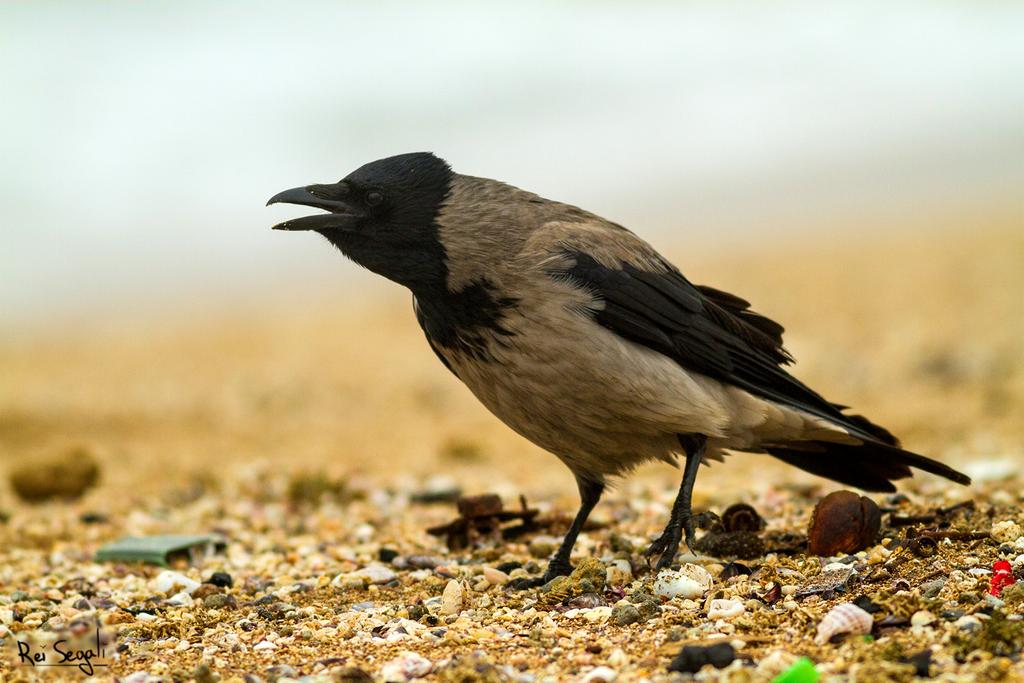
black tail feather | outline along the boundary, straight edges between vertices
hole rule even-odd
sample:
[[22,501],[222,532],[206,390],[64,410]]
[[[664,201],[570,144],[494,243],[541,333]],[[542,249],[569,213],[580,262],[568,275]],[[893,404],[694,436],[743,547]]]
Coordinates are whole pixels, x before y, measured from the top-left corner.
[[[813,441],[769,446],[764,449],[771,455],[787,463],[811,473],[868,491],[887,492],[895,491],[892,481],[912,476],[911,467],[941,476],[963,485],[970,485],[970,478],[962,473],[939,462],[886,443],[867,441],[859,445],[839,444],[820,441]],[[864,420],[866,424],[888,435],[886,431]]]

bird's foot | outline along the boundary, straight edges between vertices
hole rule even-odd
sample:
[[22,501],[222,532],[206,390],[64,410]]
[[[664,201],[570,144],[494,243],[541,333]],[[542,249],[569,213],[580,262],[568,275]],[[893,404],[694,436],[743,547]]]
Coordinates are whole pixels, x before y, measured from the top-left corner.
[[659,571],[670,567],[678,551],[680,544],[684,537],[688,548],[692,550],[696,541],[695,534],[697,528],[706,528],[718,521],[718,516],[712,512],[705,512],[697,514],[685,514],[681,516],[677,523],[670,522],[663,532],[650,546],[645,553],[649,561],[658,556],[655,568]]
[[545,583],[542,577],[533,577],[529,578],[517,578],[510,581],[507,585],[507,589],[517,591],[537,588],[541,586]]
[[645,553],[649,564],[656,556],[658,559],[655,569],[661,570],[669,567],[677,552],[683,535],[683,531],[679,525],[670,523],[659,537],[653,541]]
[[549,582],[560,576],[567,576],[572,573],[573,568],[569,562],[555,558],[550,561],[542,580],[544,584]]
[[573,567],[567,562],[561,561],[553,559],[542,577],[525,578],[515,579],[508,584],[511,589],[516,590],[524,590],[539,587],[545,585],[557,577],[571,574]]

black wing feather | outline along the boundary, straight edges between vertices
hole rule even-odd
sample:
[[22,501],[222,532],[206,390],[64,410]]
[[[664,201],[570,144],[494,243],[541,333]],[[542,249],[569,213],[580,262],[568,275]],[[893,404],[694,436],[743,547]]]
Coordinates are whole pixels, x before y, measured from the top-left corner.
[[595,313],[595,321],[624,337],[650,347],[672,358],[684,367],[766,398],[833,420],[858,433],[863,432],[862,426],[851,422],[828,401],[790,375],[780,366],[791,358],[781,344],[781,327],[758,314],[736,315],[749,310],[742,299],[713,290],[710,298],[670,267],[661,272],[644,271],[627,263],[618,269],[606,267],[587,254],[577,251],[570,254],[575,264],[562,273],[587,288],[604,301],[604,307]]

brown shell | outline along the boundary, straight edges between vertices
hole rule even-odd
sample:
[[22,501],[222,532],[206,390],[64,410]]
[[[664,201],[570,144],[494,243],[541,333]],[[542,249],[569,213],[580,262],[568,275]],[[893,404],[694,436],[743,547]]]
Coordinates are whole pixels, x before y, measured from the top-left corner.
[[763,530],[766,525],[764,520],[759,514],[753,506],[743,503],[737,503],[728,507],[722,514],[722,522],[726,531],[742,531],[757,532]]
[[870,499],[850,491],[838,491],[829,494],[817,504],[813,512],[808,532],[808,550],[810,554],[822,556],[831,556],[843,553],[855,553],[872,545],[877,537],[881,526],[881,513],[877,505]]

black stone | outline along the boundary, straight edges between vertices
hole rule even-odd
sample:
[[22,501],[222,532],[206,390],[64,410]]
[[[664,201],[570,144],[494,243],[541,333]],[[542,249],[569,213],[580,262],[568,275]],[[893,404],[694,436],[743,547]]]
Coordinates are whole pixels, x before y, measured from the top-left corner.
[[931,676],[930,671],[932,656],[932,652],[929,648],[921,651],[903,659],[902,662],[915,666],[915,676],[927,678]]
[[206,582],[206,583],[223,588],[231,588],[233,585],[233,579],[230,574],[223,572],[214,572]]
[[882,609],[868,597],[862,595],[854,600],[853,604],[862,609],[870,614],[873,614],[878,612]]
[[735,658],[735,651],[730,643],[718,643],[710,646],[700,646],[690,645],[684,646],[680,652],[668,666],[668,670],[686,673],[697,673],[705,664],[710,664],[718,669],[728,666]]

